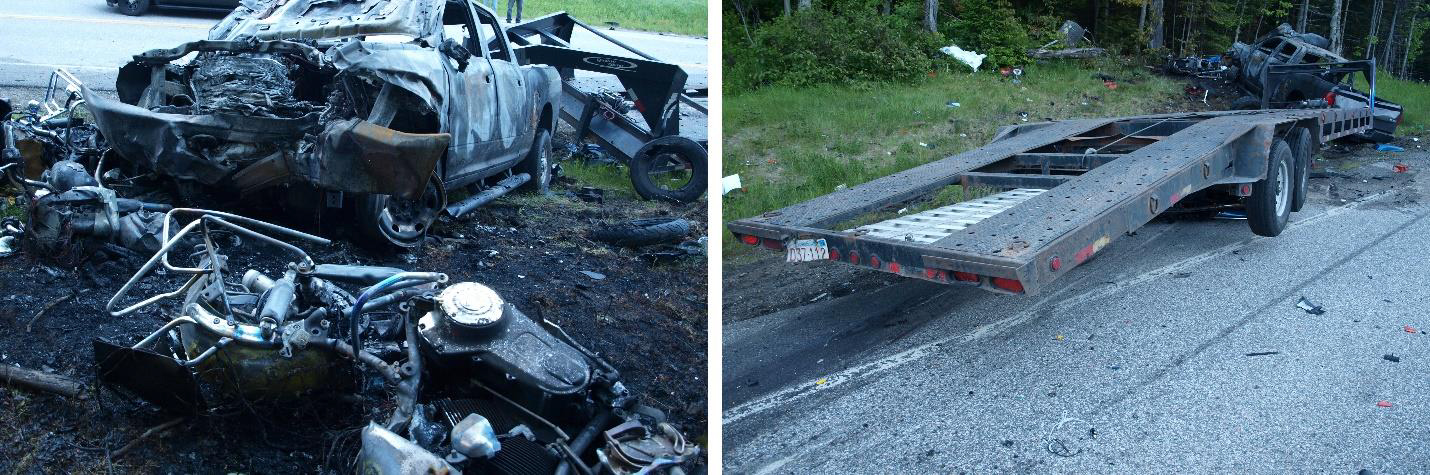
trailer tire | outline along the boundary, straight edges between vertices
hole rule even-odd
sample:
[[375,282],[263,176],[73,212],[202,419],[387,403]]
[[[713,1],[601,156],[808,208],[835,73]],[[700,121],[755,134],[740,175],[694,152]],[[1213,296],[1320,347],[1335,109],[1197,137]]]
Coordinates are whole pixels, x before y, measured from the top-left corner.
[[130,16],[140,16],[147,12],[151,6],[151,0],[118,0],[118,9],[122,14]]
[[1297,127],[1292,130],[1288,137],[1295,159],[1294,176],[1294,184],[1290,211],[1299,213],[1307,200],[1309,172],[1314,159],[1315,151],[1310,132],[1307,128]]
[[[630,176],[633,187],[643,199],[650,200],[657,199],[679,203],[689,203],[697,200],[706,191],[707,175],[707,152],[701,145],[690,139],[679,136],[665,136],[653,140],[644,145],[630,160]],[[657,164],[673,166],[681,166],[691,174],[689,180],[678,188],[672,189],[661,186],[651,176],[651,172],[656,170]]]
[[1292,186],[1295,180],[1292,174],[1295,159],[1290,146],[1283,140],[1278,139],[1272,144],[1266,179],[1253,183],[1251,196],[1246,199],[1246,212],[1249,226],[1254,234],[1271,237],[1279,235],[1287,225],[1291,211]]
[[526,156],[515,168],[516,173],[527,173],[532,178],[521,185],[520,190],[544,195],[548,193],[552,176],[550,158],[552,147],[550,132],[542,128],[537,132],[531,149]]
[[593,240],[623,247],[635,247],[672,242],[680,242],[690,231],[691,226],[688,220],[677,218],[656,218],[631,220],[620,224],[597,229],[591,232],[590,236]]

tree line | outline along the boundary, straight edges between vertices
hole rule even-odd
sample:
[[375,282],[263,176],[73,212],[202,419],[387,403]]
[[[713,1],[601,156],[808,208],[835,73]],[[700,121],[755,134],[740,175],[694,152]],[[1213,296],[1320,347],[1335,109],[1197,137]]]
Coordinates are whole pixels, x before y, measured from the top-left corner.
[[[1382,70],[1401,78],[1424,79],[1430,76],[1430,57],[1423,46],[1430,26],[1430,0],[723,0],[726,61],[758,62],[764,48],[803,49],[801,42],[818,41],[823,26],[909,29],[931,36],[936,43],[952,44],[990,54],[989,62],[999,65],[1015,65],[1028,60],[1020,53],[1057,38],[1057,27],[1065,20],[1073,20],[1088,30],[1086,36],[1093,44],[1123,55],[1185,56],[1214,54],[1227,50],[1233,42],[1250,42],[1287,22],[1298,31],[1320,34],[1329,40],[1331,50],[1349,59],[1374,58]],[[906,39],[907,43],[922,44],[922,40]],[[779,68],[779,63],[762,65]]]

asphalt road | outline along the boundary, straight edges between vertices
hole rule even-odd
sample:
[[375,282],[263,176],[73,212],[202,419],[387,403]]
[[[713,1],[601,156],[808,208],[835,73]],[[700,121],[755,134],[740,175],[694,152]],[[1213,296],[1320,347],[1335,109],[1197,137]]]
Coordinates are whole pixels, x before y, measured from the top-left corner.
[[[724,466],[729,473],[1294,473],[1419,472],[1430,466],[1430,378],[1430,337],[1419,329],[1430,329],[1430,273],[1426,273],[1430,206],[1419,199],[1429,187],[1411,179],[1383,192],[1341,202],[1321,195],[1292,217],[1291,228],[1275,239],[1255,237],[1240,220],[1156,222],[1119,241],[1036,297],[1019,297],[911,280],[759,316],[724,316]],[[1295,306],[1302,295],[1325,308],[1323,315],[1311,315]],[[1416,171],[1430,166],[1424,153],[1402,158]],[[1393,178],[1387,162],[1364,172]]]
[[[154,48],[171,48],[185,42],[205,38],[210,27],[223,17],[223,13],[162,9],[137,17],[124,16],[107,7],[104,0],[6,0],[0,3],[0,87],[43,87],[54,69],[64,67],[88,85],[98,90],[112,90],[117,69],[137,54]],[[705,87],[708,56],[706,39],[635,31],[602,30],[619,40],[662,60],[682,66],[692,78],[687,83],[693,87]],[[573,45],[590,51],[625,56],[634,56],[579,28],[572,41]]]

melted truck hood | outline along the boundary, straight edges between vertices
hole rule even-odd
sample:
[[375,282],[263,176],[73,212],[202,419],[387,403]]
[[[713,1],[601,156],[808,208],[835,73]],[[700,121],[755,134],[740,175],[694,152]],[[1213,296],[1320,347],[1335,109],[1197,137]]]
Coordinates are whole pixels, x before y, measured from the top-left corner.
[[262,39],[318,40],[370,35],[402,35],[431,41],[440,30],[440,0],[245,0],[242,4],[209,31],[209,40],[234,39],[247,36]]

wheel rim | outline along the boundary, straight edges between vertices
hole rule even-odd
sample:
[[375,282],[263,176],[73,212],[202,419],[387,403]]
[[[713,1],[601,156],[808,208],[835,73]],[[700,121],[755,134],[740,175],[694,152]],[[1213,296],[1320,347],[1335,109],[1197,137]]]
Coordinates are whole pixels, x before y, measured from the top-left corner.
[[434,179],[430,180],[422,196],[417,199],[411,200],[388,196],[378,216],[378,225],[383,234],[393,243],[400,246],[410,247],[416,244],[439,215],[444,205],[444,193],[439,182]]
[[694,177],[693,162],[678,153],[666,152],[658,152],[651,157],[651,165],[647,170],[646,174],[649,182],[658,188],[667,191],[680,191],[690,184]]
[[1278,164],[1278,173],[1276,183],[1276,215],[1279,216],[1285,214],[1289,206],[1289,197],[1291,188],[1287,183],[1287,179],[1289,175],[1287,162],[1283,160]]
[[534,177],[538,182],[538,186],[539,190],[544,192],[549,188],[549,184],[551,180],[551,169],[548,158],[550,146],[545,147],[541,147],[539,151],[538,166],[540,171],[539,176]]

